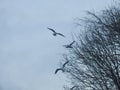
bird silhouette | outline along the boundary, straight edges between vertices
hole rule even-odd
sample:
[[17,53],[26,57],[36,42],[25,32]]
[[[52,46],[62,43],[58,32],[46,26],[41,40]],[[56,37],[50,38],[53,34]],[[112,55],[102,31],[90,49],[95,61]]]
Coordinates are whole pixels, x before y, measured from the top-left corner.
[[70,88],[70,90],[74,90],[74,88],[78,88],[80,86],[74,86]]
[[53,36],[55,36],[59,35],[63,37],[66,37],[62,34],[57,32],[53,29],[52,28],[48,28],[49,30],[53,32]]
[[73,48],[73,46],[72,45],[76,42],[74,41],[72,42],[71,43],[67,45],[62,45],[66,48]]
[[63,68],[59,68],[55,70],[55,74],[57,74],[57,72],[61,70],[63,73],[64,71],[64,69]]
[[63,64],[62,68],[64,68],[67,63],[69,63],[69,61],[67,61]]
[[64,72],[64,68],[67,63],[69,63],[69,61],[66,61],[62,66],[61,68],[57,68],[55,71],[55,75],[58,71],[62,70],[60,71]]

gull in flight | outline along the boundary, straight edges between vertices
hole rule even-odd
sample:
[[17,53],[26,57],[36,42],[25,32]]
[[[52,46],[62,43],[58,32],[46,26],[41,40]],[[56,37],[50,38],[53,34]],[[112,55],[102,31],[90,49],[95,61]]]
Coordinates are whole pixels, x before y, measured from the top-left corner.
[[69,89],[71,90],[75,90],[73,89],[80,87],[78,86],[74,86]]
[[73,46],[72,45],[76,42],[74,41],[72,42],[71,43],[67,45],[62,45],[66,48],[73,48]]
[[55,74],[57,74],[57,72],[61,70],[63,73],[64,71],[64,69],[62,68],[58,68],[55,70]]
[[49,30],[53,32],[53,36],[55,36],[59,35],[63,37],[66,37],[62,34],[57,32],[53,29],[52,28],[48,28]]
[[64,72],[64,68],[67,63],[69,63],[69,61],[66,61],[62,66],[61,68],[57,68],[55,71],[55,75],[58,71],[62,70],[60,71]]
[[69,63],[69,61],[67,61],[63,64],[62,68],[64,68],[67,63]]

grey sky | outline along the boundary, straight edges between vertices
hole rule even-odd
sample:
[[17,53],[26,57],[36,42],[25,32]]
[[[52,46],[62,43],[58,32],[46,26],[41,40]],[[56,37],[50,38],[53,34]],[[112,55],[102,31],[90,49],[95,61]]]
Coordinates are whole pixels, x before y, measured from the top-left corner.
[[[0,0],[0,54],[0,88],[2,88],[2,90],[63,90],[62,85],[67,84],[66,80],[67,80],[63,74],[59,72],[59,74],[55,75],[54,74],[55,69],[58,67],[58,64],[61,58],[61,53],[64,53],[66,50],[61,46],[67,43],[69,43],[72,38],[71,36],[71,32],[75,32],[78,30],[75,26],[74,23],[74,19],[77,17],[84,17],[85,13],[84,11],[87,10],[93,10],[93,9],[98,11],[109,4],[111,4],[111,0]],[[66,35],[67,36],[66,38],[60,37],[53,37],[51,32],[46,28],[48,27],[55,28],[57,31],[62,33]]]

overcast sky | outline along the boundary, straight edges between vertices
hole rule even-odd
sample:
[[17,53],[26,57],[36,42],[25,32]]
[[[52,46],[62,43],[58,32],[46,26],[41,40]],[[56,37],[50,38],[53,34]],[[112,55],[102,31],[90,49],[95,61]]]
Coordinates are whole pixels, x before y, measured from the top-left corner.
[[[57,67],[59,67],[59,63],[62,57],[61,56],[62,53],[66,52],[66,49],[65,49],[61,46],[68,43],[72,40],[71,33],[76,32],[79,30],[75,25],[74,22],[75,22],[75,18],[79,17],[80,18],[84,17],[85,13],[84,11],[87,10],[94,10],[98,11],[103,8],[106,7],[112,3],[111,0],[0,0],[0,90],[63,90],[63,85],[67,85],[69,80],[65,78],[65,75],[60,72],[55,75],[54,72]],[[56,29],[56,31],[63,33],[66,37],[67,38],[59,37],[53,37],[51,31],[50,31],[46,28],[49,27]]]

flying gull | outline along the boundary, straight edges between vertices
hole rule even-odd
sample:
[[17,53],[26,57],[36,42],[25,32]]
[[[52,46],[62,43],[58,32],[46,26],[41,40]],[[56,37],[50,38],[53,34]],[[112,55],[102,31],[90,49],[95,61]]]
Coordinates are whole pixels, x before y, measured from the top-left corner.
[[53,32],[53,36],[55,36],[59,35],[63,37],[66,37],[62,34],[57,32],[53,29],[52,28],[48,28],[49,30]]
[[64,68],[67,63],[69,63],[69,61],[66,61],[62,66],[61,68],[57,68],[55,71],[55,75],[58,71],[60,71],[64,72]]
[[73,46],[72,45],[76,42],[74,41],[72,42],[71,43],[67,45],[62,45],[66,48],[73,48]]

